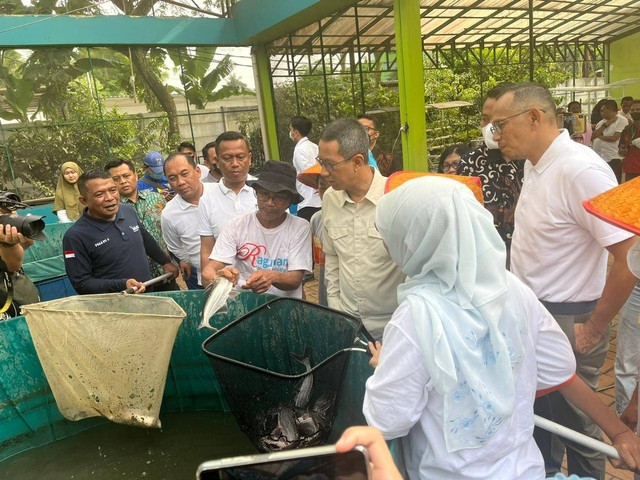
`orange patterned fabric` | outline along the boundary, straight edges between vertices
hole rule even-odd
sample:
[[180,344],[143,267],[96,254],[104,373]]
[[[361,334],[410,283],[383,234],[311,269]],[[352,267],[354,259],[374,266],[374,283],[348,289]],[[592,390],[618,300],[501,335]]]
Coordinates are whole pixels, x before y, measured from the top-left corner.
[[601,219],[640,236],[640,177],[635,178],[601,194],[589,200],[584,201],[583,205],[587,211]]
[[476,199],[484,206],[484,201],[482,189],[482,184],[480,178],[456,175],[433,173],[403,171],[399,171],[391,175],[387,180],[385,188],[385,194],[397,188],[406,182],[413,179],[425,176],[437,176],[445,178],[449,178],[460,182],[466,185],[473,193]]
[[322,167],[318,162],[316,164],[308,168],[302,172],[297,176],[298,181],[299,181],[305,185],[314,188],[318,189],[318,178],[320,175]]

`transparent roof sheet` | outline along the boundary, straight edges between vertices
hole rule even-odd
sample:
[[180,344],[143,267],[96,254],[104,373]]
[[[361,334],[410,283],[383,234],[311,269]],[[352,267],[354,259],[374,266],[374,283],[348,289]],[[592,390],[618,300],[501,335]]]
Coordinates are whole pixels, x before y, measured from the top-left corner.
[[[533,12],[529,12],[529,0],[420,0],[423,47],[428,50],[444,45],[471,46],[506,44],[528,44],[532,32],[536,43],[606,43],[640,30],[640,0],[533,0]],[[355,7],[348,8],[274,42],[274,52],[289,53],[314,53],[347,51],[354,46],[366,51],[381,51],[395,44],[395,37],[392,0],[360,0]]]

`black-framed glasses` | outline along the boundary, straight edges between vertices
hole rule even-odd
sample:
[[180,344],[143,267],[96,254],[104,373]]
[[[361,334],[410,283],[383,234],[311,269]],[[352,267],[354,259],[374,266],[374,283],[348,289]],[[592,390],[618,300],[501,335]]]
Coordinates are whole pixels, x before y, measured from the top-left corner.
[[325,159],[321,159],[320,157],[316,157],[316,161],[324,168],[325,168],[330,171],[334,171],[336,166],[347,162],[351,160],[351,158],[347,159],[337,162],[334,163],[329,161]]
[[456,170],[458,169],[460,160],[459,159],[449,163],[443,163],[442,167],[444,171],[451,170],[451,169]]
[[256,189],[256,197],[262,202],[266,202],[270,200],[277,204],[287,204],[291,202],[291,196],[285,193],[273,193],[266,190]]
[[[492,126],[490,130],[492,134],[496,134],[502,135],[505,124],[510,120],[516,117],[529,112],[531,110],[530,108],[515,114],[502,119],[498,120],[492,122]],[[546,113],[546,110],[539,109],[544,113]]]

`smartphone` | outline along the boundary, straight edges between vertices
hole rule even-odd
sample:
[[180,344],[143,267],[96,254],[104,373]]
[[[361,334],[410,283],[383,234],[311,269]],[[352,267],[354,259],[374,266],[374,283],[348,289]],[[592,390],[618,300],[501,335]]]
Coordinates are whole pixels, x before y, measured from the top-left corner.
[[317,480],[367,480],[370,476],[370,470],[368,454],[365,447],[357,446],[351,451],[343,453],[338,453],[333,445],[263,454],[228,458],[204,462],[197,468],[196,480],[266,480],[283,479],[292,480],[313,478]]

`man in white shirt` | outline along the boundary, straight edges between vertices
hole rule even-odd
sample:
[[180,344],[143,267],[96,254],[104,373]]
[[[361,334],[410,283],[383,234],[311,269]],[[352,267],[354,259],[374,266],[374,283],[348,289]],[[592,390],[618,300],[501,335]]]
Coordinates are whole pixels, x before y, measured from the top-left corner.
[[302,298],[302,280],[305,272],[310,272],[312,267],[311,254],[311,235],[309,221],[290,215],[287,211],[290,205],[299,203],[303,197],[296,191],[296,173],[294,167],[287,163],[276,161],[267,161],[264,166],[258,180],[252,183],[258,200],[258,211],[234,218],[225,226],[216,242],[210,257],[211,263],[216,275],[223,275],[235,282],[243,289],[249,289],[258,294],[267,293],[287,297]]
[[377,202],[384,193],[386,178],[368,164],[369,138],[363,126],[355,119],[338,119],[327,126],[319,142],[319,162],[322,166],[321,175],[330,187],[324,194],[322,207],[324,227],[323,234],[323,245],[326,257],[325,278],[329,306],[361,318],[368,331],[377,341],[382,338],[383,330],[397,306],[396,288],[406,279],[401,269],[393,263],[375,226],[375,215]]
[[215,142],[217,163],[223,175],[221,181],[205,192],[200,201],[198,211],[197,233],[201,236],[201,249],[202,285],[206,286],[212,281],[215,275],[215,268],[209,266],[209,258],[216,239],[226,224],[232,219],[245,213],[254,212],[257,208],[257,202],[254,190],[246,184],[252,157],[248,142],[242,134],[232,131],[228,131],[219,135]]
[[[293,164],[298,175],[315,164],[318,153],[318,146],[307,138],[312,126],[312,122],[306,117],[291,117],[289,128],[289,133],[291,140],[295,142],[295,147],[293,155]],[[303,199],[298,206],[297,215],[309,221],[312,216],[321,208],[322,201],[318,194],[317,190],[296,181],[296,187]]]
[[194,227],[197,223],[198,205],[205,189],[209,187],[200,182],[200,169],[193,156],[189,156],[182,153],[174,153],[167,158],[164,165],[164,171],[170,185],[177,195],[168,202],[162,213],[161,219],[162,233],[164,240],[172,254],[177,258],[187,286],[189,290],[202,289],[200,278],[200,238]]
[[622,162],[618,150],[618,144],[623,130],[628,124],[628,120],[618,113],[617,103],[613,100],[605,100],[602,105],[601,112],[603,118],[596,126],[596,128],[592,134],[593,150],[607,162],[613,171],[618,183],[621,183],[622,167]]
[[[597,387],[600,369],[607,355],[610,323],[628,297],[636,281],[626,264],[626,255],[634,240],[631,234],[589,215],[582,206],[582,202],[614,187],[617,183],[611,169],[589,148],[571,140],[567,131],[559,132],[555,118],[555,104],[549,90],[534,84],[518,84],[508,89],[497,100],[492,113],[494,137],[504,155],[513,158],[526,158],[524,183],[515,213],[515,228],[511,252],[511,271],[530,287],[556,320],[571,342],[576,356],[577,373],[593,390]],[[534,435],[544,458],[548,477],[559,471],[566,446],[569,473],[584,477],[605,478],[605,456],[572,443],[562,444],[561,440],[539,432]],[[535,406],[536,412],[564,425],[599,439],[602,432],[585,416],[554,392],[537,399]],[[615,257],[607,278],[607,251]]]

